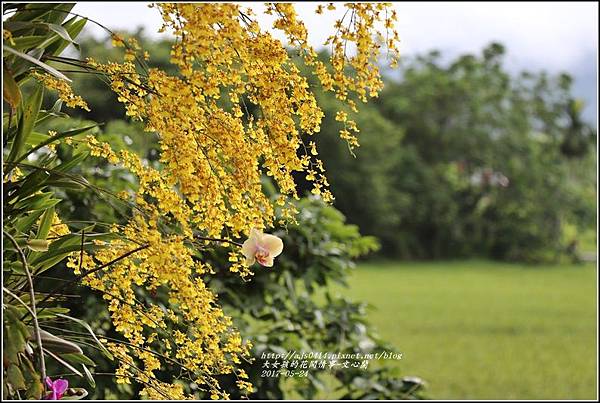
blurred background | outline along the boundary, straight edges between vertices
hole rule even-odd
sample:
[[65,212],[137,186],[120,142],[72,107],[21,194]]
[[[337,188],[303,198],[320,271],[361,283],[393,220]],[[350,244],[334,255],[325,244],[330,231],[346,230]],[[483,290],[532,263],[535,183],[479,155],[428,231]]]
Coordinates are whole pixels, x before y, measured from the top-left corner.
[[[428,397],[443,399],[594,399],[597,391],[597,281],[596,258],[597,234],[597,3],[412,3],[395,3],[399,18],[402,58],[400,69],[386,72],[385,88],[379,98],[359,109],[360,145],[354,158],[339,138],[335,112],[341,107],[331,95],[317,91],[325,116],[318,144],[336,200],[334,204],[362,234],[376,237],[381,248],[360,260],[349,280],[349,288],[329,286],[335,292],[369,303],[367,318],[384,340],[403,353],[403,359],[395,363],[405,375],[418,375],[428,382]],[[119,32],[135,36],[151,54],[151,64],[169,70],[169,35],[157,33],[161,16],[143,3],[90,3],[78,3],[73,10]],[[124,113],[103,82],[75,77],[75,89],[89,102],[91,113],[77,112],[81,118],[105,123],[103,134],[145,153],[150,161],[158,155],[139,125],[123,120]],[[80,40],[81,56],[105,60],[118,55],[105,32],[89,23]],[[313,13],[316,3],[297,4],[317,49],[332,28],[336,12],[317,20]],[[268,17],[258,17],[264,29],[271,26]],[[259,16],[262,5],[251,4]]]

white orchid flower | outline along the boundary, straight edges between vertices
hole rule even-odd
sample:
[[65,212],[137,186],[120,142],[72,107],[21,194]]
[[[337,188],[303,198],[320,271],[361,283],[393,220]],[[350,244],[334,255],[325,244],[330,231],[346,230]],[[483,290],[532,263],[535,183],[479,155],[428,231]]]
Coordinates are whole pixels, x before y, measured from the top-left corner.
[[281,254],[283,249],[283,242],[279,237],[269,234],[265,234],[259,230],[253,228],[251,231],[250,236],[242,245],[242,252],[246,259],[245,264],[246,266],[250,266],[256,262],[266,267],[272,267],[274,258]]

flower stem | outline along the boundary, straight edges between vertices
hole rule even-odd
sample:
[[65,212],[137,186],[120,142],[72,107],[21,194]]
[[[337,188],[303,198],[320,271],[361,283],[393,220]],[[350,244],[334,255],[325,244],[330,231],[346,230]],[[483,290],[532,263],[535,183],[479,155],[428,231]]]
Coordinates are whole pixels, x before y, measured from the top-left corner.
[[237,246],[242,247],[242,244],[238,242],[233,241],[228,239],[214,238],[208,237],[204,237],[196,235],[195,237],[200,240],[211,241],[225,243],[229,243]]
[[26,273],[29,285],[30,301],[31,309],[30,311],[33,318],[33,325],[39,356],[39,362],[41,377],[41,382],[45,391],[46,370],[44,358],[43,345],[42,345],[40,329],[37,317],[36,309],[35,294],[33,283],[33,279],[30,272],[25,255],[15,239],[7,232],[3,231],[4,235],[11,241],[17,250],[24,269]]
[[[71,280],[62,284],[53,290],[40,301],[40,304],[43,303],[56,294],[56,293],[61,291],[71,284],[78,282],[85,277],[95,272],[102,270],[123,259],[135,253],[145,249],[150,245],[146,244],[138,247],[112,260],[93,269],[87,271],[78,276]],[[46,308],[42,307],[40,312]],[[26,317],[27,313],[23,316]]]

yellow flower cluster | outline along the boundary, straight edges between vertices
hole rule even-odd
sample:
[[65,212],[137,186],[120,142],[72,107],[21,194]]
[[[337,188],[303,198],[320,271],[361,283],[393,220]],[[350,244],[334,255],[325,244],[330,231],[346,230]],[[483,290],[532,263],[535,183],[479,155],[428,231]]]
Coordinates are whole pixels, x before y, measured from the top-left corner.
[[[128,383],[133,379],[145,385],[144,394],[150,398],[184,398],[182,387],[157,381],[155,373],[167,365],[179,367],[198,385],[206,385],[211,394],[219,398],[226,398],[226,393],[221,390],[214,376],[235,372],[238,377],[244,377],[244,372],[232,366],[248,355],[249,343],[243,343],[240,334],[233,329],[231,321],[216,303],[216,297],[206,286],[201,277],[212,268],[195,257],[194,247],[198,245],[191,227],[193,212],[173,187],[169,176],[143,165],[138,156],[125,150],[115,153],[107,143],[100,143],[92,136],[87,136],[87,143],[93,156],[102,157],[114,164],[120,164],[138,176],[139,186],[135,198],[137,212],[126,225],[111,230],[119,235],[117,239],[108,243],[96,242],[101,248],[93,255],[76,253],[70,256],[67,265],[77,273],[93,271],[83,279],[84,284],[102,292],[106,300],[115,329],[124,336],[131,347],[113,346],[113,353],[119,357],[118,382]],[[165,292],[168,297],[169,308],[153,303],[151,297],[158,292]],[[159,228],[171,227],[175,232],[167,234]],[[104,265],[111,265],[105,270],[92,271]],[[248,391],[248,385],[240,382],[239,387]],[[149,351],[160,352],[160,356],[150,354]]]
[[75,95],[67,81],[53,76],[47,73],[33,72],[31,75],[43,84],[47,88],[58,92],[59,98],[65,102],[67,106],[74,108],[79,107],[87,111],[90,111],[89,107],[82,97]]
[[3,29],[3,39],[8,42],[12,45],[14,46],[15,44],[14,39],[11,32],[9,30]]
[[[267,13],[278,17],[274,23],[274,28],[282,30],[290,42],[300,50],[306,64],[314,68],[315,73],[325,90],[333,91],[338,99],[344,101],[353,112],[358,112],[353,96],[366,103],[369,97],[376,97],[383,86],[378,66],[381,47],[386,46],[391,67],[396,67],[399,55],[398,48],[399,36],[394,27],[398,16],[389,3],[344,3],[346,10],[342,18],[335,22],[335,33],[327,38],[325,44],[331,47],[330,63],[331,72],[319,58],[314,49],[308,42],[306,27],[297,17],[293,4],[287,3],[267,3]],[[335,119],[345,124],[340,133],[341,138],[347,141],[351,150],[359,145],[357,138],[352,132],[358,133],[358,129],[354,120],[349,120],[346,114],[338,115]],[[323,14],[323,5],[317,5],[316,14]],[[335,11],[335,5],[331,2],[326,9]],[[354,55],[350,54],[353,49]]]
[[52,224],[50,228],[48,233],[48,237],[55,239],[67,235],[71,233],[68,226],[64,224],[56,212],[54,212]]
[[[151,400],[191,400],[190,396],[186,395],[181,384],[177,383],[171,384],[159,381],[153,376],[149,376],[141,369],[136,364],[130,355],[130,348],[122,344],[109,342],[104,339],[99,339],[120,363],[120,367],[115,371],[116,381],[121,384],[131,384],[131,379],[134,379],[144,385],[140,393],[141,397]],[[153,367],[159,365],[155,354],[145,351],[139,354],[142,356],[144,365],[149,365]]]
[[3,183],[16,182],[18,181],[24,176],[23,173],[19,167],[15,167],[15,168],[8,172],[3,178]]
[[[298,198],[294,174],[303,172],[314,185],[312,192],[327,201],[333,200],[314,141],[305,144],[302,138],[319,132],[323,114],[309,85],[281,42],[260,29],[252,14],[231,3],[156,3],[164,20],[163,30],[170,30],[176,37],[171,53],[171,61],[179,70],[174,76],[157,69],[137,70],[137,45],[114,35],[113,44],[127,48],[123,62],[99,63],[89,58],[88,65],[106,74],[127,115],[145,123],[145,130],[159,134],[161,154],[159,170],[145,166],[138,156],[126,151],[114,152],[109,145],[87,137],[91,154],[126,168],[136,175],[140,184],[134,197],[135,214],[127,224],[114,230],[119,236],[93,255],[72,254],[67,265],[77,271],[89,272],[84,283],[104,293],[115,327],[129,343],[110,347],[121,363],[117,373],[122,382],[138,381],[144,385],[143,395],[148,398],[187,398],[180,384],[159,382],[154,374],[168,365],[179,365],[192,381],[206,388],[212,398],[227,398],[215,376],[235,372],[240,390],[253,390],[244,373],[235,367],[248,352],[249,346],[234,329],[202,279],[212,268],[200,260],[198,253],[210,240],[231,240],[247,236],[252,228],[261,229],[274,225],[275,206],[283,207],[284,219],[293,219],[296,213],[290,199]],[[373,27],[381,21],[386,28],[396,15],[387,16],[387,5],[349,3],[350,25],[336,24],[337,33],[329,39],[333,49],[329,69],[306,42],[306,30],[290,4],[268,4],[267,12],[279,15],[274,27],[282,30],[303,50],[305,63],[313,68],[322,85],[356,112],[354,97],[363,101],[379,92],[381,84],[376,64],[379,53],[378,33]],[[343,111],[335,117],[345,125],[340,135],[352,146],[358,145],[353,133],[359,130]],[[280,194],[274,203],[264,193],[261,181],[263,174],[272,178]],[[230,252],[231,271],[250,274],[238,252]],[[168,297],[167,307],[151,302],[155,292]],[[356,55],[346,56],[343,43],[355,43]],[[159,358],[149,352],[160,352]]]
[[[123,37],[115,33],[111,34],[111,42],[114,47],[121,47],[125,48],[124,60],[131,62],[135,60],[137,55],[137,52],[141,51],[141,47],[135,38],[129,38],[126,42]],[[144,51],[144,59],[148,59],[148,53]]]
[[[278,203],[286,206],[287,217],[292,218],[295,212],[286,198],[298,198],[293,173],[307,171],[314,182],[313,192],[327,201],[333,200],[324,172],[324,166],[304,144],[301,136],[319,132],[323,114],[305,78],[291,59],[282,43],[266,32],[261,31],[256,21],[236,4],[226,3],[179,4],[161,3],[156,5],[164,18],[163,30],[171,30],[177,39],[173,45],[171,62],[179,68],[179,75],[169,75],[155,68],[140,74],[129,57],[122,63],[99,64],[90,59],[90,65],[110,76],[112,88],[126,107],[127,115],[146,122],[146,130],[159,133],[162,159],[166,172],[192,207],[194,225],[213,237],[226,233],[235,238],[248,233],[251,228],[264,228],[273,224],[273,206],[263,192],[261,182],[262,174],[272,177],[282,195]],[[364,102],[368,96],[375,96],[382,86],[377,65],[380,45],[375,39],[384,37],[378,30],[374,40],[372,28],[380,21],[389,26],[396,17],[384,4],[347,4],[351,22],[346,28],[340,20],[337,29],[338,33],[330,38],[333,48],[331,73],[306,41],[306,27],[297,19],[292,4],[277,3],[268,6],[267,13],[275,12],[280,16],[274,27],[284,30],[304,51],[306,63],[314,68],[324,87],[333,91],[355,111],[356,107],[349,94],[354,93]],[[352,146],[359,144],[351,131],[358,132],[355,122],[344,117],[341,135]],[[349,58],[344,51],[346,43],[355,43],[356,55]],[[391,40],[391,51],[395,52],[395,41]]]

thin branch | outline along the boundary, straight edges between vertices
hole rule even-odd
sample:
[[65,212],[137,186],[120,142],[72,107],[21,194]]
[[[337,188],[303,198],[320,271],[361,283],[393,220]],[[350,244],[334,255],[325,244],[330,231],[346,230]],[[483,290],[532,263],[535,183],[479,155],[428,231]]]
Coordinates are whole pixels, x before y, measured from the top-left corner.
[[27,260],[23,251],[18,244],[14,237],[7,232],[3,230],[4,235],[13,243],[20,257],[23,267],[26,273],[29,285],[30,301],[31,310],[29,312],[31,313],[33,320],[33,324],[39,356],[39,361],[42,385],[45,385],[46,371],[44,357],[44,351],[41,339],[41,335],[36,310],[35,293],[33,285],[33,280],[27,262]]
[[[156,356],[160,357],[177,365],[191,373],[194,373],[194,371],[187,367],[182,363],[172,358],[162,354],[154,350],[146,348],[118,339],[110,337],[104,335],[103,338],[113,342],[123,344],[128,346],[139,350],[148,352]],[[76,336],[63,335],[64,338],[71,337],[75,341],[82,343],[77,339],[82,338],[86,339],[85,335],[86,336],[90,335],[87,333],[79,332],[65,329],[53,326],[43,325],[43,327],[56,330],[60,330],[64,332],[69,333]],[[98,346],[89,345],[99,349]]]
[[20,298],[6,287],[3,287],[3,291],[6,293],[7,293],[24,306],[32,315],[33,317],[33,311],[31,311],[31,308]]
[[80,258],[79,267],[79,272],[81,273],[83,263],[84,251],[85,232],[85,229],[82,229],[81,240]]
[[[78,282],[82,279],[91,274],[104,269],[121,260],[135,253],[145,249],[149,247],[149,245],[145,244],[126,253],[108,262],[93,269],[89,270],[74,278],[74,279],[64,283],[57,287],[53,290],[45,297],[40,301],[40,304],[43,303],[57,293],[61,291],[68,286],[74,283]],[[46,307],[44,307],[40,309],[41,313]],[[27,313],[22,317],[22,319],[26,317]]]
[[223,243],[229,243],[240,247],[244,246],[241,243],[227,239],[215,238],[208,237],[204,237],[196,235],[195,237],[200,240],[209,241],[211,241]]

